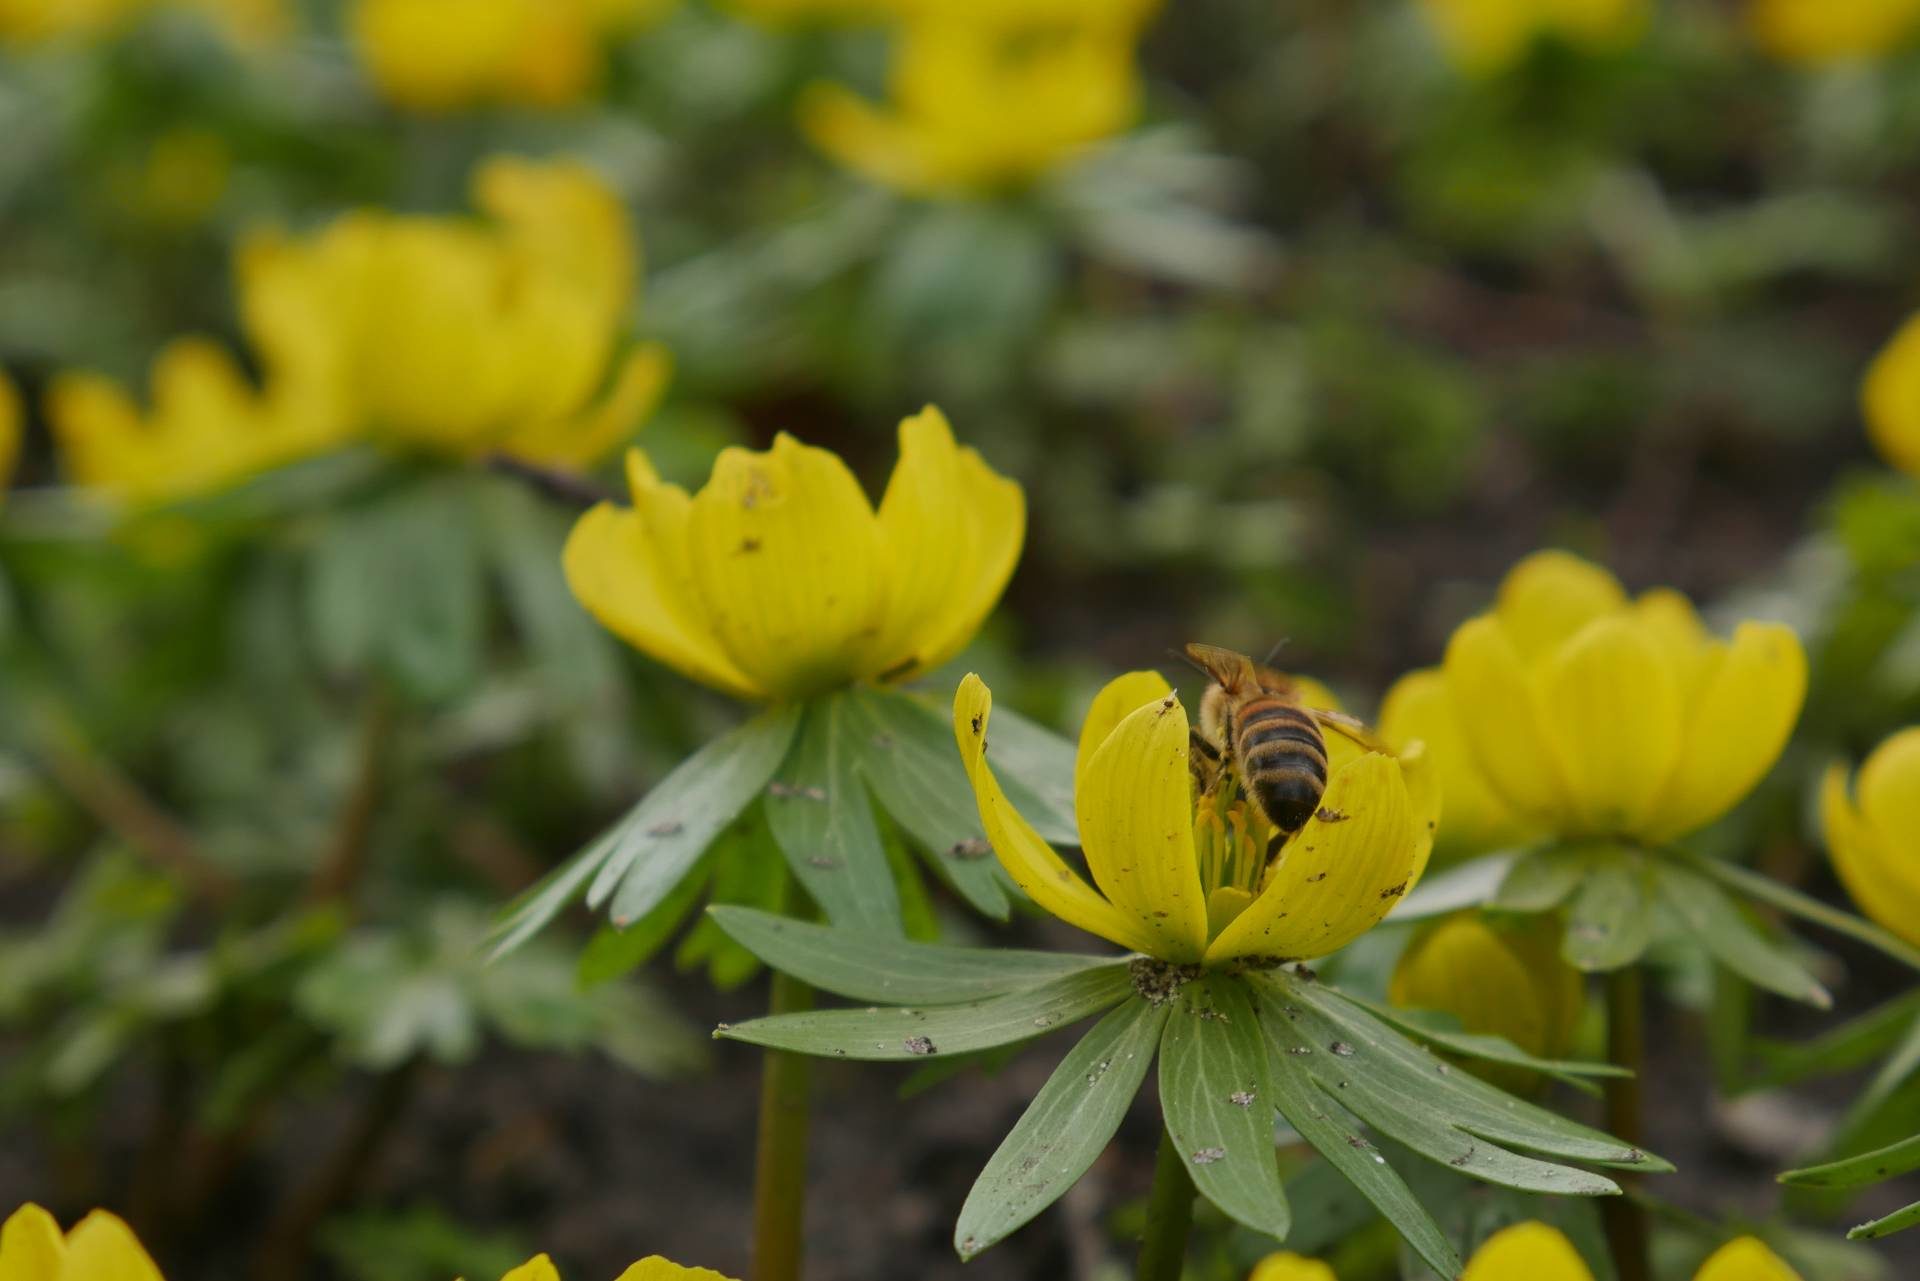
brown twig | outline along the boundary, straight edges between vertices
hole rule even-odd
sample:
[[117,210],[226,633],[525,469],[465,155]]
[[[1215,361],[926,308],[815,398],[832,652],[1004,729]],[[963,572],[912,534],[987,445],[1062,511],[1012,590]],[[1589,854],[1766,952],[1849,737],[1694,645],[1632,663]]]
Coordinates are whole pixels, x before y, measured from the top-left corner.
[[105,830],[115,833],[131,850],[187,883],[196,894],[218,906],[231,900],[238,887],[228,874],[201,855],[191,831],[157,803],[113,763],[93,753],[75,729],[61,726],[44,735],[37,754],[47,774]]
[[393,695],[384,683],[375,683],[367,693],[360,738],[356,774],[341,808],[330,844],[307,889],[306,899],[313,903],[350,898],[365,870],[374,824],[382,795],[389,742],[392,734],[395,711]]
[[622,498],[618,492],[576,472],[534,464],[507,454],[496,453],[486,456],[484,462],[488,469],[520,481],[543,496],[566,505],[583,509],[605,502],[617,502]]

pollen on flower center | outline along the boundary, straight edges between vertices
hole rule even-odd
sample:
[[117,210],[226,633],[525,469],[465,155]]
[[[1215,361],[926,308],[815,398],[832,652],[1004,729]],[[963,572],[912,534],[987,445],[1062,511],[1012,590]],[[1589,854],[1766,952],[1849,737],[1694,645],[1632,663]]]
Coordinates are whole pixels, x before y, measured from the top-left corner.
[[1216,935],[1255,899],[1265,875],[1267,846],[1273,833],[1271,825],[1241,794],[1236,782],[1196,796],[1194,839],[1201,880],[1208,907],[1209,937]]

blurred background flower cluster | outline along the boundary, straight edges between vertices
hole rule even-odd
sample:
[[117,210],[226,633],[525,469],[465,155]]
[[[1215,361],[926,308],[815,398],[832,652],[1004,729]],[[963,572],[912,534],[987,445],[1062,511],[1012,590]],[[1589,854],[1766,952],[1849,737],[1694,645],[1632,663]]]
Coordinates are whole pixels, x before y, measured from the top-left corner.
[[[740,1272],[755,1059],[703,1030],[746,1009],[755,959],[705,922],[635,941],[579,917],[492,967],[479,947],[494,915],[735,715],[725,699],[625,650],[569,595],[559,557],[579,509],[627,490],[623,446],[639,439],[657,479],[697,489],[719,450],[791,434],[834,451],[877,493],[902,419],[930,403],[1028,499],[1025,553],[987,630],[929,689],[978,669],[1007,707],[1071,728],[1106,677],[1204,637],[1322,676],[1352,710],[1441,739],[1454,695],[1437,672],[1448,637],[1528,551],[1559,545],[1612,568],[1627,594],[1672,584],[1707,617],[1785,622],[1809,654],[1806,708],[1779,770],[1705,839],[1838,902],[1827,841],[1862,908],[1911,939],[1920,872],[1897,859],[1897,803],[1856,813],[1838,760],[1893,778],[1920,713],[1920,51],[1915,0],[529,0],[525,0],[0,0],[0,906],[0,1205],[119,1206],[173,1275],[407,1281],[498,1274],[542,1247],[587,1277],[656,1251]],[[819,1248],[833,1276],[954,1275],[949,1211],[1023,1093],[979,1073],[911,1112],[852,1070],[826,1080],[815,1197]],[[1844,1077],[1785,1103],[1727,1066],[1735,998],[1698,962],[1667,957],[1659,1062],[1686,1212],[1759,1219],[1781,1204],[1771,1173],[1819,1146],[1850,1098]],[[1376,930],[1346,963],[1353,976],[1561,1054],[1582,1045],[1581,1005],[1524,929]],[[1145,1190],[1137,1170],[1099,1167],[1109,1194],[1075,1201],[992,1261],[1010,1276],[1104,1276],[1105,1204]],[[1521,839],[1529,822],[1466,781],[1436,861]],[[1829,1242],[1794,1257],[1809,1281],[1908,1276],[1920,1257],[1897,1241],[1876,1256]],[[1809,961],[1856,1013],[1911,981],[1845,944]],[[766,906],[767,886],[722,849],[710,897]],[[903,908],[920,933],[981,931],[938,891]],[[1442,998],[1481,959],[1526,999]],[[1262,1253],[1221,1230],[1213,1278],[1239,1276]],[[1920,1088],[1901,1078],[1875,1128],[1920,1121]],[[1809,1021],[1768,1007],[1760,1031],[1801,1037]],[[1840,1207],[1792,1193],[1804,1224]]]

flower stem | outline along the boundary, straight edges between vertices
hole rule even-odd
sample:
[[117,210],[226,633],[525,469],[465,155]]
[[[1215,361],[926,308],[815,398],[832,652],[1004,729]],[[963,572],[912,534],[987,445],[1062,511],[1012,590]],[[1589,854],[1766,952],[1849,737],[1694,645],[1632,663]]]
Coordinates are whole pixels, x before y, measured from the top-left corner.
[[1183,1158],[1171,1135],[1162,1127],[1137,1274],[1137,1281],[1179,1281],[1183,1270],[1195,1192]]
[[[1605,1086],[1606,1130],[1617,1138],[1636,1146],[1642,1142],[1642,1098],[1641,1081],[1645,1047],[1643,971],[1636,965],[1627,965],[1606,976],[1608,1059],[1612,1064],[1628,1069],[1633,1075],[1606,1079]],[[1614,1176],[1623,1188],[1623,1195],[1603,1199],[1601,1204],[1604,1226],[1620,1281],[1651,1281],[1646,1210],[1633,1193],[1634,1177],[1615,1171]]]
[[[765,1053],[757,1140],[752,1281],[796,1281],[803,1273],[803,1229],[809,1113],[809,1061],[805,1055],[775,1050]],[[802,981],[776,971],[771,976],[769,1013],[779,1014],[813,1009],[814,990]]]

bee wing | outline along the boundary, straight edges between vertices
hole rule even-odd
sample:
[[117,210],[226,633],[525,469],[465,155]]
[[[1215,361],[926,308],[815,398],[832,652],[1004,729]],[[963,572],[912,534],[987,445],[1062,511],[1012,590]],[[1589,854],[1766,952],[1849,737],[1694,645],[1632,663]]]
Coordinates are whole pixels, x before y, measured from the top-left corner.
[[1343,712],[1320,708],[1307,708],[1321,726],[1338,733],[1368,750],[1388,755],[1395,755],[1382,739],[1360,719]]

